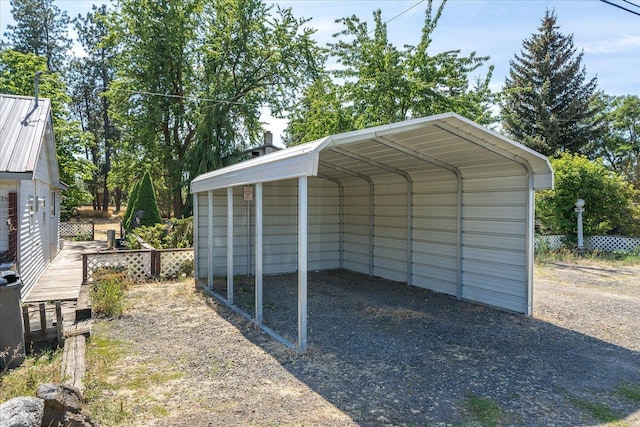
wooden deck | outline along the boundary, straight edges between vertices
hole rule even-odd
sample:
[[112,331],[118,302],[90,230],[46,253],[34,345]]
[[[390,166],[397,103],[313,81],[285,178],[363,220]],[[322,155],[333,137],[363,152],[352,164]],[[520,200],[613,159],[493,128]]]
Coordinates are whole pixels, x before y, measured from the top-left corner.
[[23,300],[26,303],[53,301],[74,301],[78,299],[82,283],[82,253],[86,251],[95,251],[99,249],[106,249],[106,242],[102,241],[77,242],[73,241],[65,241],[64,247],[56,257],[49,265],[38,281]]

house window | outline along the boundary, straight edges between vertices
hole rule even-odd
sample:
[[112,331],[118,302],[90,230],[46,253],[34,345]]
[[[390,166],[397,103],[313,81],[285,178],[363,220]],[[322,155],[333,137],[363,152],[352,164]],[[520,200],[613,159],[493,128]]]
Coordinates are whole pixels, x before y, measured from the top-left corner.
[[56,193],[57,192],[53,191],[51,193],[51,202],[50,209],[51,215],[52,217],[56,215]]

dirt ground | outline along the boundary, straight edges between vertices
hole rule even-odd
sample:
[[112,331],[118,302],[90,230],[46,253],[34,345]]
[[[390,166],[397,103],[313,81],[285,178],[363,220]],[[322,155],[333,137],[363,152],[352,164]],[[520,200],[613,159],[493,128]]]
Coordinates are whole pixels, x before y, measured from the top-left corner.
[[[615,421],[617,426],[640,426],[640,403],[620,392],[625,386],[640,387],[640,266],[615,267],[584,262],[578,263],[537,265],[533,319],[461,301],[451,297],[341,270],[309,275],[309,352],[299,356],[189,282],[153,283],[135,286],[129,293],[129,309],[121,319],[97,322],[94,335],[125,343],[127,351],[107,367],[113,387],[92,398],[92,408],[119,408],[123,415],[120,425],[225,426],[344,426],[503,425],[526,426],[605,425],[605,421]],[[267,325],[289,339],[296,340],[295,275],[284,275],[265,279],[264,314]],[[237,305],[252,313],[252,281],[239,278],[236,283]],[[485,402],[491,409],[488,416],[476,403]]]

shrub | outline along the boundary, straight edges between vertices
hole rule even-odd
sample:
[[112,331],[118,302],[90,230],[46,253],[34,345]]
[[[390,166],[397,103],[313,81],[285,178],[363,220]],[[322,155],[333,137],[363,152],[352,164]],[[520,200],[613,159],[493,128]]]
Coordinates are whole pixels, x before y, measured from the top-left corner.
[[536,192],[536,215],[540,232],[544,234],[561,234],[569,236],[571,241],[575,241],[577,224],[574,203],[579,197],[586,201],[586,210],[583,216],[584,236],[604,234],[640,235],[640,226],[637,221],[638,209],[633,203],[638,199],[638,195],[631,185],[618,175],[607,170],[601,162],[590,161],[583,156],[566,153],[560,157],[551,161],[555,175],[555,189]]
[[123,218],[122,224],[125,229],[129,229],[129,227],[132,215],[132,210],[134,206],[139,190],[140,186],[140,182],[136,181],[131,190],[129,196],[127,203],[127,207],[125,212]]
[[118,271],[114,269],[99,269],[94,274],[94,282],[93,287],[90,292],[90,296],[93,312],[96,316],[115,317],[121,316],[124,310],[124,304],[126,295],[126,291],[131,281],[126,276],[126,272]]

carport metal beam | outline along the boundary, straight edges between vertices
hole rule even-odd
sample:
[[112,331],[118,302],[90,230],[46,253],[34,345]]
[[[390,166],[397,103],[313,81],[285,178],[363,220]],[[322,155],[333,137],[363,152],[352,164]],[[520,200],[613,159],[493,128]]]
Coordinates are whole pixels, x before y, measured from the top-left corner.
[[262,183],[256,183],[255,186],[255,322],[262,325],[263,317],[263,198]]
[[373,181],[369,176],[323,161],[319,161],[319,164],[330,169],[364,180],[369,184],[369,276],[373,276],[374,269],[373,268],[374,244],[374,185]]
[[214,290],[214,221],[214,205],[213,190],[207,191],[208,205],[208,250],[207,254],[208,258],[208,286],[210,290]]
[[456,250],[457,268],[456,277],[456,294],[457,298],[462,298],[462,252],[463,208],[463,178],[459,169],[451,165],[404,146],[391,141],[378,135],[374,140],[379,143],[388,147],[409,155],[429,164],[442,168],[451,172],[456,176],[457,182],[457,195]]
[[234,215],[233,192],[233,187],[227,187],[227,300],[230,305],[234,305],[234,282],[233,284],[234,276],[234,241],[233,237],[234,231]]
[[307,226],[308,220],[307,216],[308,210],[308,180],[307,176],[298,177],[298,342],[297,349],[299,353],[305,353],[307,350],[307,289],[308,282],[307,267],[307,236]]
[[407,260],[406,264],[407,284],[411,285],[413,276],[412,271],[413,265],[412,254],[413,232],[413,182],[410,175],[406,172],[396,168],[368,158],[341,148],[336,147],[332,150],[340,154],[350,158],[403,177],[407,183]]

